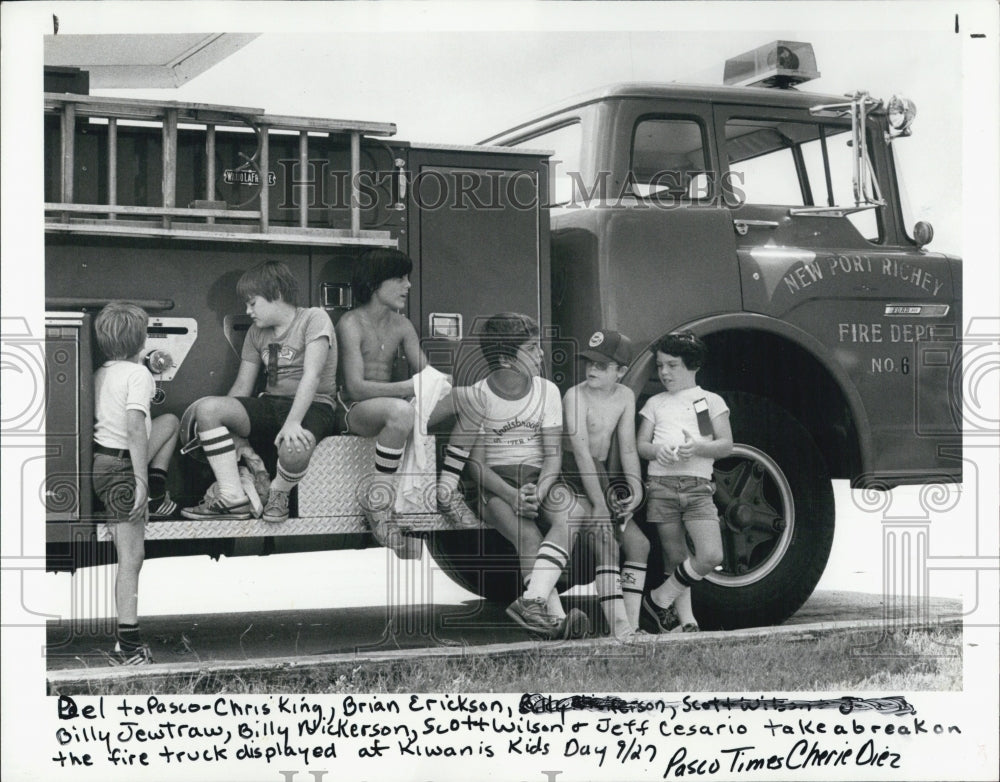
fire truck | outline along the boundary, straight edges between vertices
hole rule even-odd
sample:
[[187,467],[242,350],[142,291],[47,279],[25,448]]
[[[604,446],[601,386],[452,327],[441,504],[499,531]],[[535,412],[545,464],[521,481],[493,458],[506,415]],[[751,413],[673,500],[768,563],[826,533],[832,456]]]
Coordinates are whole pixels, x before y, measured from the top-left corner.
[[[270,115],[260,108],[98,97],[87,94],[85,73],[52,70],[45,80],[45,159],[48,569],[60,571],[113,561],[109,535],[89,481],[93,422],[92,373],[101,360],[92,336],[92,317],[108,300],[134,300],[150,313],[146,360],[158,386],[152,409],[181,415],[195,399],[225,393],[235,374],[248,321],[234,283],[245,270],[264,259],[283,260],[297,277],[307,305],[323,307],[334,321],[352,306],[349,274],[359,254],[372,247],[398,247],[415,261],[408,312],[431,363],[465,385],[484,376],[476,325],[495,311],[526,311],[542,323],[549,375],[564,390],[580,379],[575,349],[598,327],[619,329],[640,347],[624,380],[641,402],[660,390],[649,346],[666,333],[688,329],[706,341],[711,355],[698,382],[723,395],[729,406],[736,448],[714,471],[725,562],[693,592],[695,613],[705,629],[778,624],[802,606],[824,571],[835,529],[832,479],[849,479],[853,487],[884,491],[900,484],[961,481],[961,260],[924,249],[934,233],[928,223],[905,223],[894,150],[909,134],[916,108],[904,98],[813,94],[797,86],[819,75],[811,45],[780,40],[727,61],[723,86],[621,83],[578,98],[472,146],[414,144],[397,140],[393,124]],[[352,489],[371,460],[372,441],[337,435],[320,443],[285,524],[250,521],[167,521],[147,524],[146,557],[259,555],[375,546]],[[399,518],[406,533],[423,538],[434,561],[457,582],[490,600],[510,601],[519,589],[515,551],[494,531],[473,523],[456,526],[437,513],[430,481],[426,511]],[[184,504],[195,504],[212,476],[203,462],[179,454],[171,468],[170,492]],[[593,576],[579,551],[563,585],[586,583]]]

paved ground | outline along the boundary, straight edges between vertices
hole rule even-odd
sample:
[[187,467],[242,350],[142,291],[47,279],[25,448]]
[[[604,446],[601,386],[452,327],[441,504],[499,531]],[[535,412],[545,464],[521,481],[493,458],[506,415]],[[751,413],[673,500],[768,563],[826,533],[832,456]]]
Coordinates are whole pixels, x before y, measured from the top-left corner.
[[[529,637],[506,617],[502,608],[478,599],[458,604],[408,606],[393,618],[381,607],[322,609],[151,617],[143,620],[143,631],[158,663],[190,662],[370,652],[467,643],[476,646],[524,641]],[[102,621],[96,626],[75,628],[66,623],[50,622],[47,627],[48,665],[49,670],[104,666],[102,651],[111,647],[113,629]],[[817,591],[786,625],[852,621],[876,621],[883,618],[883,596],[850,592]],[[927,616],[932,620],[959,617],[962,605],[955,599],[930,599]],[[599,611],[594,598],[584,597],[574,601],[595,620]]]

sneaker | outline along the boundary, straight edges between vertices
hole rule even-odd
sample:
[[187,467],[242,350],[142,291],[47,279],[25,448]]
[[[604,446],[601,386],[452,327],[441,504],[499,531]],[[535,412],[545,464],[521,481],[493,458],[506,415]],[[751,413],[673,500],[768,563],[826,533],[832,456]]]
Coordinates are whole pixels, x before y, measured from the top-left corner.
[[680,624],[679,618],[673,605],[666,608],[662,608],[656,605],[648,594],[644,594],[642,598],[642,606],[643,610],[652,620],[660,633],[668,633]]
[[671,632],[693,633],[700,632],[700,629],[697,623],[692,622],[688,622],[678,626],[678,627],[673,629]]
[[450,502],[442,501],[439,495],[438,504],[438,510],[442,517],[450,524],[455,527],[467,529],[476,528],[480,526],[479,520],[475,514],[461,499],[456,498],[451,500]]
[[393,551],[398,558],[405,560],[420,559],[422,551],[422,542],[420,538],[404,535],[402,531],[398,526],[393,511],[390,509],[376,511],[370,510],[365,511],[365,515],[374,537],[379,544]]
[[121,649],[120,643],[116,643],[115,648],[109,656],[109,664],[112,666],[135,666],[152,664],[153,660],[149,647],[144,644],[140,646],[135,650],[131,652],[126,652]]
[[168,520],[174,518],[178,508],[177,503],[173,501],[170,496],[169,492],[165,492],[163,498],[158,500],[151,500],[149,507],[149,521]]
[[235,504],[229,505],[221,498],[215,498],[209,501],[204,501],[197,506],[182,509],[181,513],[184,518],[195,520],[249,520],[253,516],[251,503],[248,497]]
[[559,623],[556,632],[556,637],[566,640],[585,638],[589,632],[589,620],[586,614],[581,610],[573,607]]
[[554,638],[556,633],[560,628],[559,620],[554,619],[547,611],[546,600],[539,598],[531,599],[520,597],[510,604],[506,609],[506,614],[517,623],[528,631],[538,634],[550,639]]
[[269,493],[268,501],[264,508],[262,517],[263,521],[270,523],[280,523],[286,521],[289,517],[289,492],[272,489]]

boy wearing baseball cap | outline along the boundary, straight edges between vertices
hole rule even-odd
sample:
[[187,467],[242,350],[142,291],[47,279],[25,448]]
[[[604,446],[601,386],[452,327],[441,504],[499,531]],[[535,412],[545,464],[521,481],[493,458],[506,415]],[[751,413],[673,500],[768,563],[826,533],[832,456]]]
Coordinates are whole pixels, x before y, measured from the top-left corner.
[[[631,342],[618,331],[600,330],[593,334],[579,356],[585,363],[585,380],[566,392],[563,403],[568,445],[564,450],[563,479],[577,496],[573,516],[577,534],[589,536],[596,561],[595,584],[603,611],[613,634],[620,639],[628,638],[638,630],[639,613],[650,543],[630,517],[642,498],[639,457],[636,444],[635,421],[635,393],[621,382],[631,359]],[[625,480],[613,485],[608,476],[607,465],[615,436]],[[619,540],[624,554],[624,565],[619,572]]]

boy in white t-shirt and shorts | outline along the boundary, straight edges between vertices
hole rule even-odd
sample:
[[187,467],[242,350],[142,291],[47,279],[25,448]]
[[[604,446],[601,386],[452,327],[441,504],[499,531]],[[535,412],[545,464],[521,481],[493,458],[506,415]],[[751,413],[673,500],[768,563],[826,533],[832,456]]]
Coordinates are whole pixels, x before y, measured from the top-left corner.
[[[650,398],[641,410],[637,444],[640,456],[649,460],[647,491],[647,521],[656,527],[661,542],[666,580],[643,599],[643,609],[653,620],[661,632],[669,632],[679,625],[681,630],[688,632],[698,630],[690,605],[690,587],[712,571],[722,562],[723,554],[718,512],[714,503],[713,469],[715,460],[730,455],[733,445],[728,408],[721,397],[698,386],[695,377],[707,357],[706,345],[690,331],[664,336],[652,349],[656,358],[657,374],[666,391]],[[684,531],[691,537],[695,552],[688,555]]]
[[480,347],[491,371],[486,379],[468,387],[456,388],[453,394],[459,420],[452,436],[452,454],[463,453],[454,447],[466,437],[476,437],[468,461],[475,475],[478,471],[483,522],[500,532],[517,550],[527,590],[507,608],[507,614],[521,626],[547,639],[583,637],[589,629],[586,614],[575,608],[565,613],[555,586],[569,559],[568,496],[558,497],[566,489],[556,486],[561,464],[562,407],[559,390],[553,383],[539,376],[543,354],[539,341],[539,325],[529,316],[517,313],[499,313],[485,322]]
[[167,468],[178,439],[179,421],[173,414],[151,417],[150,404],[155,391],[155,382],[149,371],[141,362],[147,335],[148,314],[136,304],[111,301],[94,319],[97,344],[107,359],[94,374],[95,400],[94,454],[92,479],[95,492],[108,511],[108,524],[116,551],[115,601],[118,618],[116,645],[108,660],[115,665],[140,665],[153,662],[148,646],[141,641],[138,619],[138,580],[144,557],[145,521],[171,519],[177,507],[166,490]]

